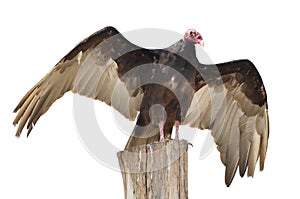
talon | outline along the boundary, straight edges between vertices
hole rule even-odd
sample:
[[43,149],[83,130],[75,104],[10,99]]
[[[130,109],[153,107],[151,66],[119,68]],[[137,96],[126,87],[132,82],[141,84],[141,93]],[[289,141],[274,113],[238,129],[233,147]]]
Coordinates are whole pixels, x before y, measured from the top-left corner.
[[160,137],[160,138],[159,142],[164,142],[165,140],[164,136]]
[[193,147],[193,144],[192,143],[188,143],[186,150],[187,151],[188,151],[189,145]]

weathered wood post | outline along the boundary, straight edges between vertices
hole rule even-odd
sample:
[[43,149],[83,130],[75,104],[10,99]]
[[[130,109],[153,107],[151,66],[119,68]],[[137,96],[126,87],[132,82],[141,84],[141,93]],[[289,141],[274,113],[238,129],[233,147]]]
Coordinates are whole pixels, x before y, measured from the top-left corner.
[[142,146],[132,147],[125,151],[118,152],[118,157],[123,179],[125,199],[188,199],[188,152],[187,154],[188,143],[186,140],[171,140],[164,142],[159,142]]

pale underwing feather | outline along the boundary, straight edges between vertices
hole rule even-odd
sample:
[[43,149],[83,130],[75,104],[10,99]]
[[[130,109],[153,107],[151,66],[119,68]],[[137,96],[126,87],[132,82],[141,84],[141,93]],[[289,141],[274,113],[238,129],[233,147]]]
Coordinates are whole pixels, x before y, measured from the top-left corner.
[[[134,97],[130,96],[125,84],[127,83],[120,81],[117,70],[118,68],[114,60],[101,54],[101,49],[97,46],[87,50],[84,52],[80,51],[71,59],[63,59],[42,79],[23,97],[14,111],[19,111],[13,123],[15,125],[20,122],[17,131],[16,136],[20,136],[20,135],[27,122],[28,135],[42,114],[45,113],[56,100],[63,96],[66,92],[71,91],[90,98],[97,99],[111,105],[123,115],[130,120],[134,120],[139,110],[142,97],[142,95],[139,91]],[[113,96],[113,92],[116,87],[118,95]],[[115,103],[111,103],[113,99]]]
[[[268,118],[266,105],[259,106],[251,102],[241,90],[246,86],[244,83],[238,84],[234,79],[230,79],[230,81],[224,83],[224,87],[217,90],[216,87],[204,86],[195,93],[189,109],[183,123],[200,129],[207,128],[211,129],[211,133],[213,136],[220,152],[220,157],[222,162],[226,167],[225,176],[225,180],[227,187],[231,184],[237,169],[239,166],[240,175],[243,176],[248,167],[248,176],[253,176],[258,158],[260,157],[260,168],[263,169],[266,154],[268,139],[268,135],[269,131],[268,126]],[[213,110],[211,109],[218,107],[218,109]],[[201,106],[201,104],[205,104],[207,106]]]

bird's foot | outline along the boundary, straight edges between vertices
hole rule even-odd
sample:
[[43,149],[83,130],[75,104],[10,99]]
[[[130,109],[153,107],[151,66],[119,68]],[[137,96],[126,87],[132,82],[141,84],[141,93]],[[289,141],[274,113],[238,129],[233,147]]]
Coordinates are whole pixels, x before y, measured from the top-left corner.
[[164,130],[163,132],[164,127],[164,123],[166,122],[162,121],[160,123],[159,121],[159,126],[160,136],[160,140],[158,141],[163,142],[165,141],[164,134]]

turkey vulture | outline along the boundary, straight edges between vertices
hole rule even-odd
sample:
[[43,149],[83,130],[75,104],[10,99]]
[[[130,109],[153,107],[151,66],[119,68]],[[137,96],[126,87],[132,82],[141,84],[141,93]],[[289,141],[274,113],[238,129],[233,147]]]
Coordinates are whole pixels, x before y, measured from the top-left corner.
[[260,158],[260,169],[263,170],[267,150],[269,131],[266,92],[261,78],[255,66],[248,60],[240,60],[213,65],[201,64],[196,57],[195,45],[204,43],[202,37],[197,31],[190,29],[184,34],[184,38],[167,48],[163,49],[145,49],[131,43],[113,27],[106,27],[93,34],[81,42],[57,63],[53,69],[26,93],[14,110],[18,114],[12,124],[19,124],[16,134],[18,137],[27,123],[27,137],[42,114],[43,115],[55,101],[69,91],[91,98],[102,101],[112,106],[128,119],[133,120],[137,117],[136,125],[125,148],[164,140],[171,137],[172,129],[175,124],[177,136],[179,124],[184,124],[201,129],[210,129],[220,152],[222,163],[226,166],[225,177],[226,186],[230,186],[238,166],[241,177],[243,177],[248,167],[248,176],[253,176],[257,160]]

